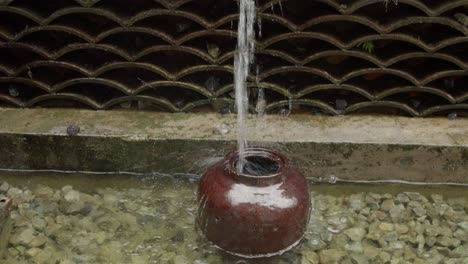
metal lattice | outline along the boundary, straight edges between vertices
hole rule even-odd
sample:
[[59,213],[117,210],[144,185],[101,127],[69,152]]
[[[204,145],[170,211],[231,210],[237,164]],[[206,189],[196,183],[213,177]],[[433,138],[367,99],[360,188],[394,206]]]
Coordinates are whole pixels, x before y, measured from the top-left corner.
[[[97,109],[127,108],[152,109],[167,111],[233,111],[233,59],[236,42],[238,11],[237,1],[229,0],[61,0],[48,1],[26,0],[0,0],[0,105],[19,107],[83,107]],[[269,113],[289,111],[340,114],[359,112],[402,114],[414,116],[425,116],[468,109],[468,16],[468,0],[439,1],[435,0],[320,0],[311,1],[287,0],[258,0],[257,46],[256,59],[249,81],[251,111],[263,103]],[[264,100],[257,100],[260,93],[265,95]]]

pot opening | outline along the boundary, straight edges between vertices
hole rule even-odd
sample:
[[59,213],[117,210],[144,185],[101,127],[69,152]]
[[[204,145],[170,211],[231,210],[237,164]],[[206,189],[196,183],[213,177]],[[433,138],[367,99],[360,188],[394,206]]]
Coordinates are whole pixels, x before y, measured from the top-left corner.
[[225,158],[225,165],[227,170],[238,176],[250,178],[275,178],[281,175],[283,171],[287,168],[288,164],[287,158],[280,153],[272,149],[260,147],[251,147],[246,149],[244,159],[244,166],[242,171],[237,171],[237,166],[239,159],[239,155],[238,151],[233,151],[227,154]]
[[[260,156],[247,156],[245,159],[245,163],[241,174],[245,174],[253,176],[262,176],[274,174],[278,172],[279,172],[280,167],[279,162],[268,157]],[[237,168],[237,163],[235,167]]]

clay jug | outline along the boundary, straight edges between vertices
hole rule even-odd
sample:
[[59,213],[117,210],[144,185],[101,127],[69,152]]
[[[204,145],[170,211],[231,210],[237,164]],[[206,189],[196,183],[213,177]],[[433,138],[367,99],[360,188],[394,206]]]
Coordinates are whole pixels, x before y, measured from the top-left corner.
[[246,149],[247,168],[251,165],[255,166],[243,171],[243,173],[238,173],[236,167],[239,157],[237,150],[227,154],[223,160],[210,167],[203,175],[199,184],[198,195],[199,209],[197,219],[198,226],[207,239],[223,250],[231,254],[243,257],[252,258],[269,257],[281,254],[297,245],[303,237],[309,217],[310,203],[308,184],[304,176],[297,170],[291,167],[287,158],[277,151],[266,148],[255,147]]

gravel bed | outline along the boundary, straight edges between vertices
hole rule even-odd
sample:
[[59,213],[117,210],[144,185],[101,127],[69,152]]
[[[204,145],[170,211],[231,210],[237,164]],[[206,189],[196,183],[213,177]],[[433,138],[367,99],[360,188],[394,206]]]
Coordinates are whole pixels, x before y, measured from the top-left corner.
[[[13,197],[17,208],[11,212],[9,237],[3,252],[1,263],[161,263],[175,264],[194,263],[198,264],[215,263],[255,263],[260,261],[242,260],[224,254],[203,239],[194,226],[196,211],[196,182],[185,180],[166,180],[160,183],[149,185],[142,181],[141,186],[132,186],[127,188],[67,186],[58,187],[41,184],[15,185],[0,181],[0,196]],[[264,263],[329,263],[352,264],[381,263],[421,263],[468,264],[468,197],[446,198],[437,193],[423,195],[418,192],[401,192],[394,194],[366,192],[355,192],[351,194],[334,195],[311,191],[313,208],[306,236],[298,247],[282,256],[259,262]]]

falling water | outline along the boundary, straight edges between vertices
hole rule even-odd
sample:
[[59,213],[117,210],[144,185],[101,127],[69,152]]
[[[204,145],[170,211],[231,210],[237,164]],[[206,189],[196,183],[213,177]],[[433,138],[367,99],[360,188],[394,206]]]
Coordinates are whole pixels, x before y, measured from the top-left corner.
[[248,110],[247,79],[250,66],[254,59],[255,41],[254,23],[256,15],[255,4],[254,0],[240,0],[240,11],[238,27],[238,37],[237,48],[234,62],[235,92],[237,112],[238,142],[239,160],[237,164],[237,170],[242,172],[245,164],[245,149],[247,145],[246,135],[245,116]]

